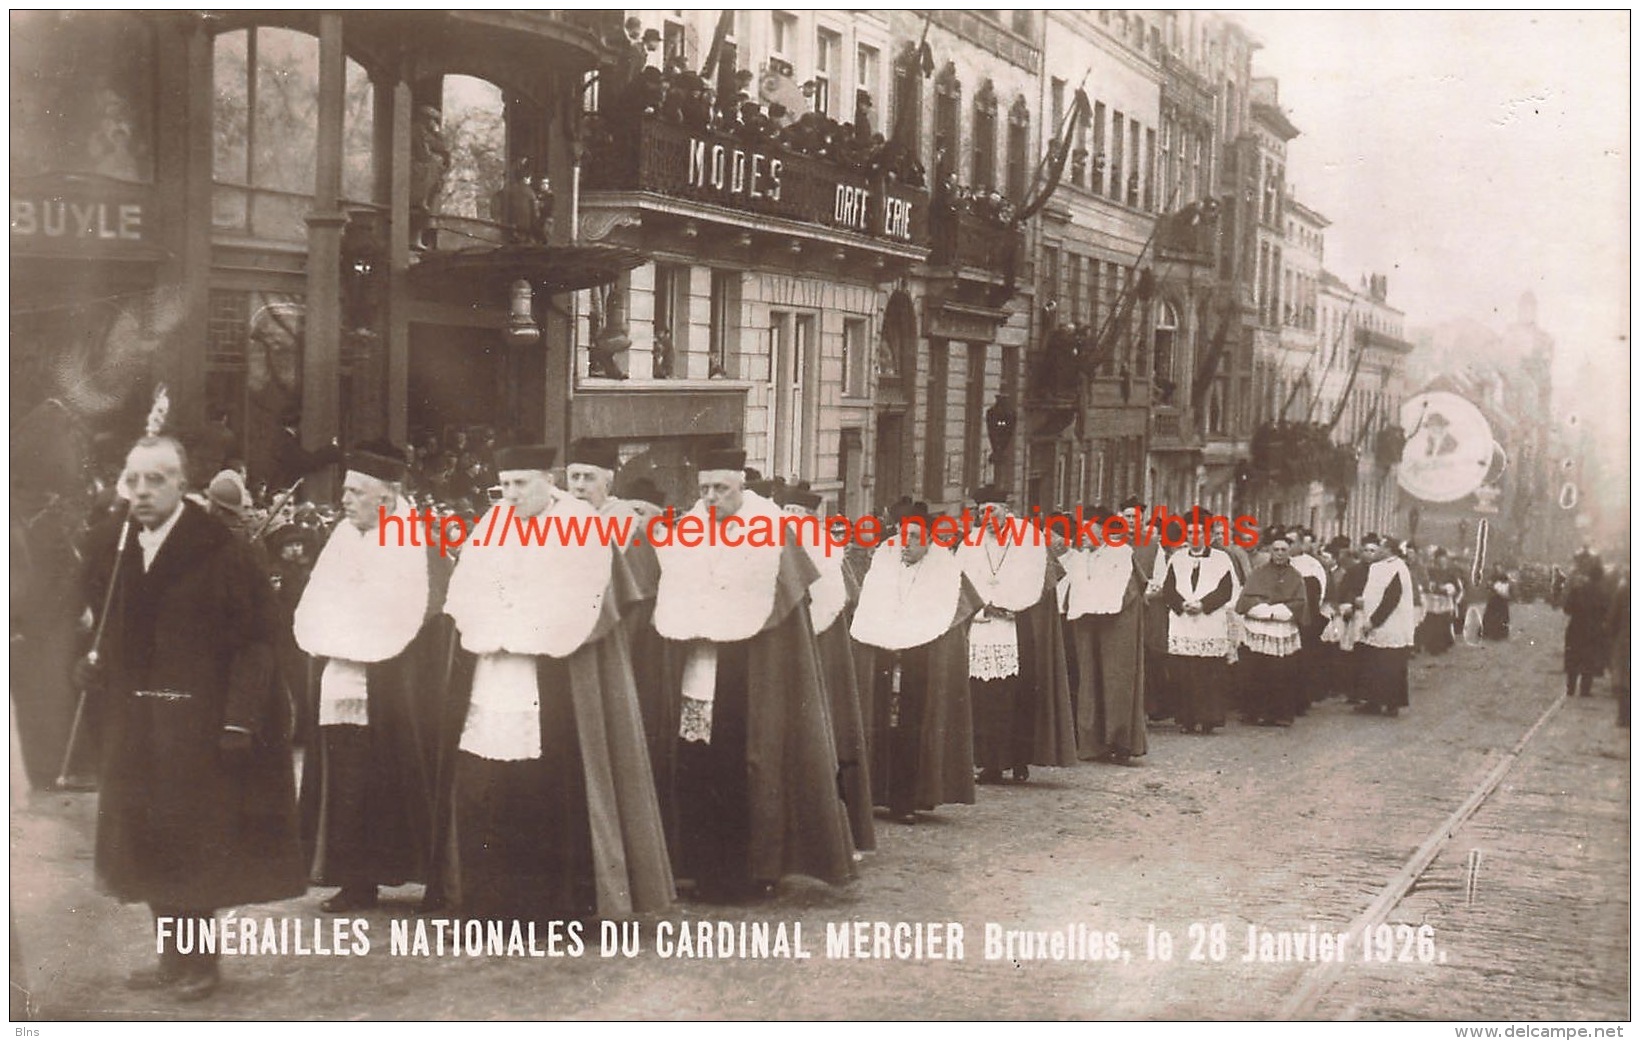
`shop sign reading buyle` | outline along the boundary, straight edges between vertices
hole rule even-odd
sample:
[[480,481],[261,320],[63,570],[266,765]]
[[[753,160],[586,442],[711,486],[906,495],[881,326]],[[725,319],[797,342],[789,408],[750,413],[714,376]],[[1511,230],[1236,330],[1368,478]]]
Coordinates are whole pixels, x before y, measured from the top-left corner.
[[785,153],[777,149],[750,145],[727,136],[694,133],[656,120],[645,120],[639,187],[753,212],[817,224],[896,243],[923,244],[927,242],[927,194],[895,185],[812,157]]
[[27,178],[14,182],[10,198],[10,233],[13,252],[60,255],[87,256],[150,252],[151,231],[146,222],[148,208],[145,190],[117,181],[86,177]]

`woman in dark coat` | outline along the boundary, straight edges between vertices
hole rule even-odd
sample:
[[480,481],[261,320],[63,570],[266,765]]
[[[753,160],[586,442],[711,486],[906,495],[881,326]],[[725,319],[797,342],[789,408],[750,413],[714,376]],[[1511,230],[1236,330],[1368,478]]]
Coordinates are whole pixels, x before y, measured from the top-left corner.
[[1482,618],[1481,633],[1483,639],[1496,641],[1507,640],[1509,636],[1511,587],[1507,573],[1499,566],[1494,568],[1487,581],[1486,602]]
[[274,680],[275,612],[272,589],[249,548],[201,508],[168,493],[181,484],[182,452],[169,438],[140,441],[127,462],[127,484],[134,489],[131,521],[123,539],[116,527],[93,541],[82,588],[92,608],[101,609],[109,581],[114,581],[97,662],[81,666],[81,679],[102,698],[103,753],[95,854],[98,887],[120,901],[148,903],[165,944],[158,967],[133,974],[127,984],[135,988],[174,987],[179,998],[201,999],[217,987],[217,958],[200,952],[199,941],[218,908],[275,901],[306,893],[297,835],[288,702]]
[[1562,602],[1562,609],[1567,616],[1563,658],[1567,696],[1591,696],[1594,677],[1604,674],[1609,650],[1608,636],[1604,630],[1609,601],[1603,582],[1604,574],[1600,559],[1589,552],[1580,552],[1574,560],[1573,575],[1568,583]]

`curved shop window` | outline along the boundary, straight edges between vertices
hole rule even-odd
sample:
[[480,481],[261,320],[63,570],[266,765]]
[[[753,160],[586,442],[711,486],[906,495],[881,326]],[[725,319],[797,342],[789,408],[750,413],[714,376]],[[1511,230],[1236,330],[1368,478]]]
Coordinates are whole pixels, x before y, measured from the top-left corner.
[[149,23],[138,15],[106,12],[18,11],[11,15],[10,111],[11,123],[11,173],[14,178],[49,173],[93,174],[133,182],[149,182],[153,179],[155,102],[154,33]]
[[444,140],[449,152],[449,172],[434,202],[434,212],[450,216],[483,220],[500,220],[493,212],[493,201],[507,182],[507,137],[504,94],[500,86],[465,74],[444,76],[442,87],[442,119]]
[[[236,232],[258,239],[306,242],[306,221],[315,187],[318,119],[319,41],[315,35],[284,28],[261,26],[221,33],[214,39],[213,224],[218,230]],[[344,198],[359,202],[374,201],[374,93],[367,72],[351,58],[346,62],[342,185]]]

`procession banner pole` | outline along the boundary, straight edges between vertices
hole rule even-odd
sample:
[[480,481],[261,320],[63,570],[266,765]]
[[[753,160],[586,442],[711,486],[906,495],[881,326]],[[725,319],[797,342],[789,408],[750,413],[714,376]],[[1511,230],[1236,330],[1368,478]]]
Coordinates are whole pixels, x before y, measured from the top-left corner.
[[251,541],[255,542],[263,535],[289,499],[306,478],[302,477],[298,479],[278,497],[270,508],[269,513],[251,537]]

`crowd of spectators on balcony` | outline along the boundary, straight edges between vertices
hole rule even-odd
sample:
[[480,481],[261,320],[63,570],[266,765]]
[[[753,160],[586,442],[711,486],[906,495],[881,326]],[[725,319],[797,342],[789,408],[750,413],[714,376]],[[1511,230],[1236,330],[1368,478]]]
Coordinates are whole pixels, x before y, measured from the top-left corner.
[[1007,227],[1017,222],[1017,206],[994,186],[972,187],[960,184],[954,171],[942,176],[936,199],[936,206],[951,212],[964,212],[972,214],[999,226]]
[[678,57],[671,57],[662,67],[634,62],[604,70],[604,98],[588,126],[589,160],[594,169],[633,138],[644,117],[655,118],[698,134],[714,134],[735,139],[749,148],[805,156],[914,188],[926,188],[926,171],[912,148],[892,142],[871,128],[871,100],[863,91],[857,103],[855,122],[841,122],[816,110],[797,114],[779,102],[764,103],[758,99],[754,72],[744,68],[718,79],[722,94]]

